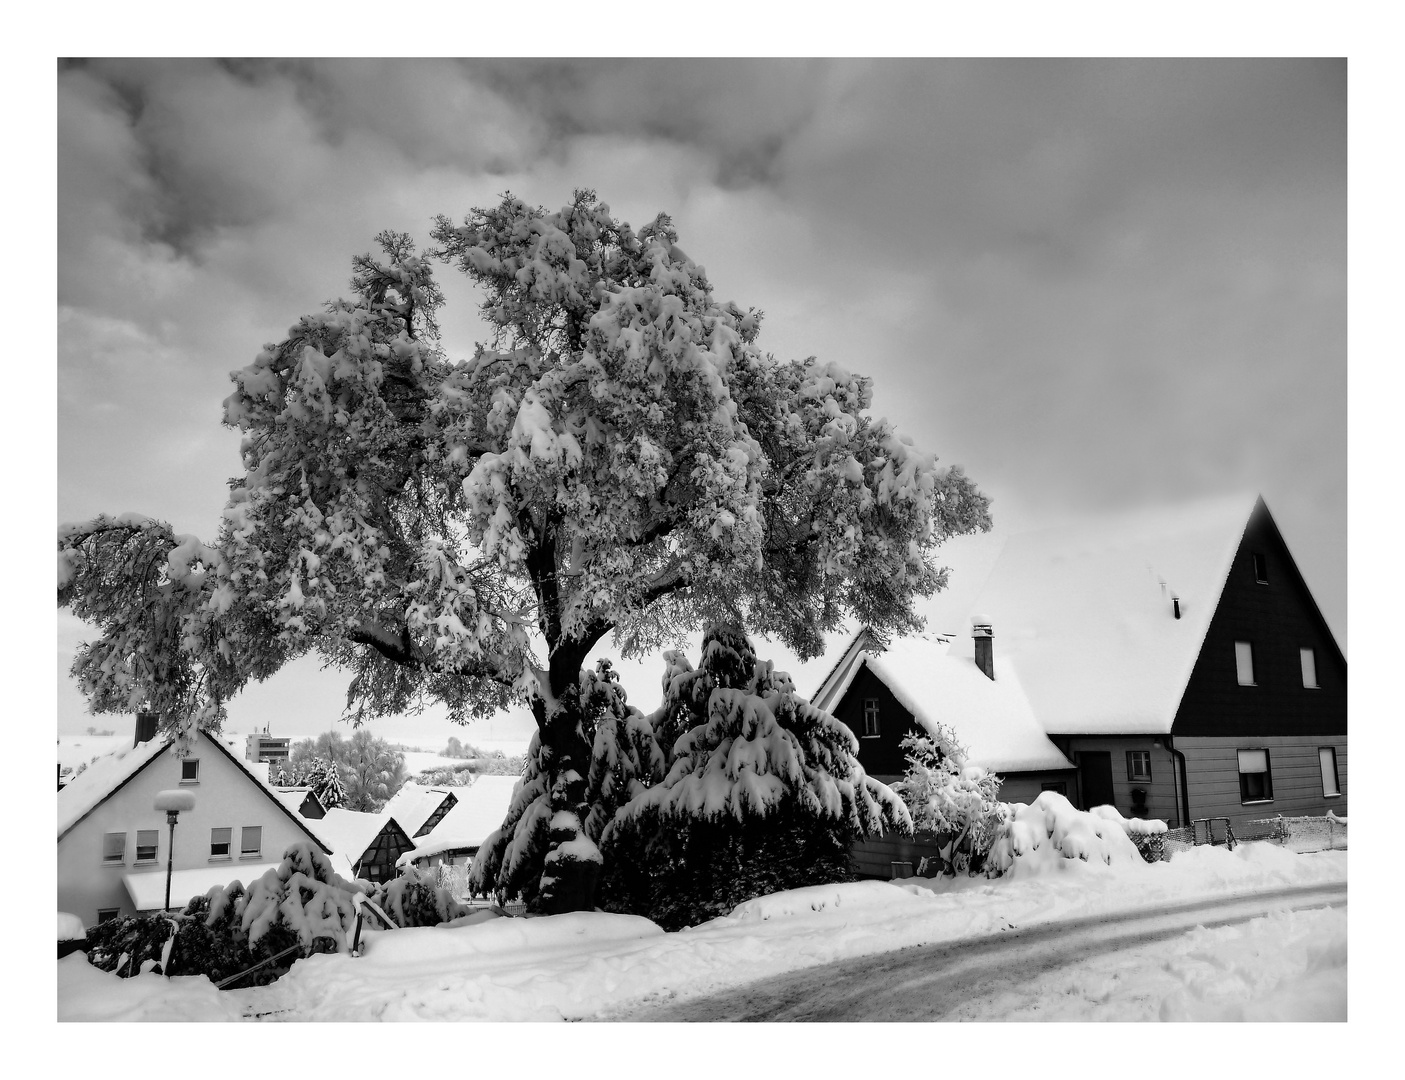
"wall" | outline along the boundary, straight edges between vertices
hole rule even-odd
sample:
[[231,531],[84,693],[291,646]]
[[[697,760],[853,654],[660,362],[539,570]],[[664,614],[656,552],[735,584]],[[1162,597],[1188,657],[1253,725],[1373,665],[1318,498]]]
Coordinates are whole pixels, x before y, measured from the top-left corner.
[[[887,783],[900,779],[906,770],[905,753],[900,746],[903,736],[920,731],[907,710],[887,687],[866,665],[859,670],[832,714],[853,732],[859,743],[858,759],[867,774]],[[879,700],[879,736],[864,738],[864,701],[871,698]]]
[[[66,834],[58,846],[58,909],[75,914],[88,926],[96,922],[98,909],[117,908],[124,915],[135,913],[122,878],[135,871],[165,874],[170,836],[164,813],[151,808],[157,792],[169,789],[189,790],[195,797],[195,809],[181,813],[175,832],[174,870],[227,865],[230,879],[240,878],[240,868],[279,861],[284,850],[293,842],[309,839],[277,802],[259,791],[254,780],[200,735],[191,754],[200,760],[199,781],[182,785],[180,759],[164,751]],[[155,828],[159,832],[156,861],[135,866],[137,830]],[[126,849],[123,864],[104,864],[102,856],[105,833],[126,831]],[[262,850],[258,857],[241,858],[239,851],[242,826],[262,826]],[[211,828],[231,827],[231,858],[214,860],[209,856]],[[172,905],[182,904],[190,898],[172,896]]]
[[[1277,816],[1324,815],[1329,809],[1338,816],[1346,816],[1348,787],[1347,738],[1343,735],[1314,736],[1236,736],[1177,738],[1174,745],[1186,758],[1191,818],[1230,817],[1232,824]],[[1273,801],[1243,805],[1240,794],[1237,749],[1268,749],[1273,792]],[[1342,794],[1338,797],[1323,796],[1318,749],[1330,745],[1336,750],[1338,782]]]
[[[1131,816],[1132,788],[1141,788],[1147,791],[1147,810],[1144,817],[1166,821],[1170,827],[1178,827],[1174,764],[1170,750],[1154,746],[1153,735],[1140,736],[1085,736],[1059,737],[1054,740],[1071,760],[1078,764],[1077,754],[1081,751],[1110,751],[1115,808],[1125,816]],[[1151,782],[1129,780],[1126,753],[1133,750],[1151,752]],[[1076,783],[1070,781],[1069,798],[1077,806],[1083,806],[1082,797]]]
[[[1296,569],[1287,548],[1263,506],[1252,515],[1185,690],[1171,731],[1179,741],[1180,736],[1240,736],[1254,734],[1317,736],[1325,734],[1347,735],[1347,665]],[[1235,658],[1235,641],[1249,641],[1253,646],[1255,686],[1239,686]],[[1303,687],[1299,649],[1314,648],[1319,688]],[[1268,584],[1257,582],[1252,555],[1263,552],[1268,562]]]

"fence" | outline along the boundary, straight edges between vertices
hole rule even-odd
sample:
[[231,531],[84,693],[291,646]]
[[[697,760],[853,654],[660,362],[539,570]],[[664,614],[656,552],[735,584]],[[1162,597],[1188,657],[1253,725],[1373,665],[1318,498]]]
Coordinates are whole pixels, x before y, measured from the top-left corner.
[[[460,903],[467,907],[474,908],[498,907],[496,901],[487,898],[470,896],[468,886],[470,863],[449,864],[444,863],[437,866],[437,884],[448,891]],[[525,912],[525,905],[518,901],[510,901],[499,909],[508,916],[522,916]]]
[[1324,816],[1275,817],[1244,822],[1236,829],[1227,817],[1195,819],[1188,828],[1171,829],[1160,835],[1163,839],[1163,858],[1169,859],[1175,852],[1196,846],[1225,845],[1231,850],[1239,843],[1247,841],[1268,841],[1298,853],[1347,849],[1347,820],[1329,813]]

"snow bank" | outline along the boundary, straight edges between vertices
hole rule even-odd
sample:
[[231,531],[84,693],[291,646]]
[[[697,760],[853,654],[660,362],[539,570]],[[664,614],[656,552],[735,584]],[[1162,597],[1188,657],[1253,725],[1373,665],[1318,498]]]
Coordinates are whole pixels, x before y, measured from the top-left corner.
[[82,921],[78,916],[65,912],[57,912],[57,940],[61,942],[82,939],[86,938],[86,930]]
[[89,965],[85,952],[75,952],[59,961],[57,1020],[108,1021],[220,1021],[241,1019],[241,1004],[229,995],[221,993],[206,976],[165,977],[149,973],[123,978]]
[[740,904],[727,915],[702,925],[707,926],[766,921],[824,911],[849,915],[879,912],[890,912],[902,908],[905,903],[922,908],[923,902],[912,894],[896,891],[891,883],[880,881],[862,881],[799,888],[752,899]]
[[[228,992],[219,1003],[236,1012],[294,1020],[549,1020],[592,1018],[633,1004],[701,995],[787,971],[924,944],[958,941],[1070,919],[1172,907],[1211,898],[1347,880],[1347,852],[1295,855],[1262,842],[1235,849],[1201,848],[1179,854],[1170,862],[1057,858],[1060,872],[1019,873],[1002,879],[950,878],[856,883],[801,889],[748,901],[724,917],[672,935],[640,917],[586,913],[531,919],[492,918],[471,924],[366,932],[362,958],[321,954],[298,961],[287,975],[269,986]],[[208,980],[117,979],[79,964],[59,967],[59,990],[67,1019],[206,1019],[214,1000]],[[1312,962],[1328,981],[1344,979],[1344,952],[1304,923],[1297,952],[1321,957],[1278,968],[1280,982],[1256,984],[1257,1004],[1244,1006],[1246,1019],[1293,1014],[1304,1002]],[[1183,955],[1184,977],[1164,987],[1168,1019],[1207,1015],[1222,999],[1198,973],[1216,954],[1209,946]],[[1104,1018],[1121,997],[1097,992],[1066,1019]],[[169,996],[133,997],[157,983],[169,986]],[[1271,949],[1273,927],[1244,949]],[[1251,978],[1251,951],[1231,969]]]

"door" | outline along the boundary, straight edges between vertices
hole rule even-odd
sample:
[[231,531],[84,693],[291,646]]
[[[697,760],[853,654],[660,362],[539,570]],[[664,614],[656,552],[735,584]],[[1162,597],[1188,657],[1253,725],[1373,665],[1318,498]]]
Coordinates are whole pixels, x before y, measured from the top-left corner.
[[1089,809],[1095,806],[1114,804],[1113,776],[1110,751],[1080,751],[1078,755],[1079,769],[1079,784],[1083,810]]

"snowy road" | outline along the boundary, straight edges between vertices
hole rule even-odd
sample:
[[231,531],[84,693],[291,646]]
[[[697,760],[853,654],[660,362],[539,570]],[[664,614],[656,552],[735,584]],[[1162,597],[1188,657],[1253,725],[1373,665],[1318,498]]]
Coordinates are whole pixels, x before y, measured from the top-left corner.
[[[1159,910],[1084,918],[1022,930],[1015,926],[984,938],[916,947],[802,970],[704,998],[611,1015],[609,1019],[636,1021],[899,1021],[1036,1019],[1345,1019],[1345,882],[1196,902]],[[1323,927],[1341,932],[1340,956],[1321,957]],[[1218,1002],[1195,992],[1204,967],[1214,968]],[[1237,977],[1238,991],[1225,995],[1226,970],[1238,966]],[[1306,960],[1294,967],[1289,956],[1297,943]],[[1274,1000],[1291,1001],[1291,1016],[1273,1008]],[[1274,957],[1288,967],[1274,973]]]

